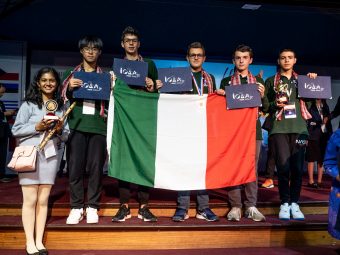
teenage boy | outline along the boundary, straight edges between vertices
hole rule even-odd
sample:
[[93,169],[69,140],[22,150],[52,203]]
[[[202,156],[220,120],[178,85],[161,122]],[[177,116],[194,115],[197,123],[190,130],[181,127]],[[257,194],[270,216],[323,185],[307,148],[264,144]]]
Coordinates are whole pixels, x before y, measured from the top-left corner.
[[[258,90],[261,96],[262,106],[260,110],[265,112],[268,108],[268,100],[265,94],[264,82],[262,78],[254,76],[249,70],[249,66],[253,61],[253,51],[248,45],[239,45],[233,53],[233,62],[235,66],[235,71],[233,75],[226,78],[222,79],[220,87],[216,94],[225,95],[224,86],[244,84],[252,84],[256,83],[258,87]],[[265,216],[256,208],[258,187],[257,180],[257,167],[262,141],[261,123],[258,118],[256,125],[256,150],[255,159],[256,177],[256,181],[244,184],[245,196],[244,204],[246,208],[245,213],[245,217],[253,219],[255,221],[265,221]],[[232,208],[227,215],[227,219],[231,221],[240,221],[241,217],[242,202],[241,199],[241,186],[236,186],[228,188],[228,197]]]
[[[148,92],[157,92],[160,87],[162,86],[162,82],[158,78],[158,74],[156,66],[154,62],[150,59],[144,58],[139,54],[140,40],[140,36],[139,32],[135,29],[131,27],[126,27],[123,32],[121,38],[121,47],[125,50],[125,54],[124,58],[128,60],[135,61],[143,61],[148,63],[148,74],[145,81],[145,86],[144,90]],[[120,222],[125,220],[131,218],[130,208],[128,204],[130,199],[131,194],[130,187],[130,183],[122,180],[118,180],[119,191],[120,207],[117,213],[112,218],[112,222]],[[145,221],[153,222],[157,221],[157,217],[154,215],[152,213],[147,206],[149,201],[149,192],[150,188],[142,185],[138,185],[138,189],[137,194],[139,202],[138,218],[142,219]],[[129,86],[134,89],[140,89],[140,87],[134,86]]]
[[[83,218],[85,214],[87,223],[98,223],[99,218],[97,212],[100,206],[100,199],[102,184],[102,178],[103,168],[106,157],[106,119],[104,115],[104,102],[99,100],[90,100],[76,99],[71,96],[74,89],[79,87],[83,84],[82,80],[74,78],[73,73],[78,71],[83,72],[94,72],[101,73],[102,69],[96,64],[102,50],[103,44],[100,38],[92,36],[87,36],[79,40],[78,46],[83,59],[81,63],[72,70],[68,70],[65,75],[62,93],[64,97],[69,99],[71,103],[76,102],[76,106],[70,114],[68,118],[68,122],[71,132],[68,142],[69,163],[68,161],[69,173],[70,197],[71,210],[66,222],[68,224],[78,224]],[[86,214],[84,211],[85,204],[84,199],[85,188],[84,185],[84,173],[88,172],[87,199]]]
[[[204,46],[199,42],[192,42],[188,47],[186,59],[189,62],[192,74],[192,89],[191,94],[196,94],[200,96],[204,94],[209,94],[214,93],[216,87],[215,83],[215,79],[212,75],[207,73],[202,67],[202,66],[206,59]],[[196,190],[197,196],[197,209],[196,218],[205,220],[210,221],[216,221],[220,219],[213,213],[209,207],[209,196],[207,190]],[[174,216],[172,217],[173,221],[183,221],[189,218],[188,211],[190,203],[190,191],[179,191],[177,199],[177,207]]]
[[[293,68],[297,61],[295,53],[292,49],[284,49],[280,51],[278,60],[279,70],[274,76],[268,78],[265,83],[268,98],[270,105],[269,109],[272,114],[273,127],[269,133],[275,152],[275,160],[277,169],[278,181],[278,186],[281,203],[279,215],[280,220],[289,220],[291,216],[294,220],[304,220],[304,215],[299,208],[298,201],[300,196],[303,170],[305,148],[308,135],[306,122],[311,116],[307,110],[307,106],[303,99],[298,98],[297,80],[297,76]],[[315,78],[317,75],[313,73],[306,74],[311,78]]]

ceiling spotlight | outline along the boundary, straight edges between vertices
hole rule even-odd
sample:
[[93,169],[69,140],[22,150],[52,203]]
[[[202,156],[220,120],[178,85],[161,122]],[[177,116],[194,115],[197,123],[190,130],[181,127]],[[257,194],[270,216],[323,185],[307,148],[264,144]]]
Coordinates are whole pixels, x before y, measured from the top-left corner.
[[243,9],[252,10],[257,10],[262,6],[260,5],[248,4],[244,4],[241,8]]

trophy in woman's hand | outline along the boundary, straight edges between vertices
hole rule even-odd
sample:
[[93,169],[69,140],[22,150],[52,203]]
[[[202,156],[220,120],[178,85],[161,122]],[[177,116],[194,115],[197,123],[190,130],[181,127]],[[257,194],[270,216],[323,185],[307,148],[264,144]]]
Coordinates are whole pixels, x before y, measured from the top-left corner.
[[[55,125],[54,126],[49,133],[39,145],[38,148],[40,150],[42,150],[51,137],[57,132],[59,126]],[[60,119],[60,121],[58,117],[57,117],[60,122],[63,123],[71,111],[72,111],[76,104],[76,100],[75,102],[73,102]],[[56,108],[57,110],[57,107]]]
[[56,112],[58,108],[58,104],[55,100],[51,99],[47,101],[46,102],[44,105],[46,112],[45,116],[44,117],[44,121],[47,121],[49,126],[49,130],[53,129],[58,122],[59,121],[59,117],[55,115],[55,111]]
[[44,117],[45,120],[54,119],[52,120],[57,120],[59,119],[58,116],[55,115],[56,110],[57,112],[58,107],[58,103],[54,100],[51,99],[47,101],[46,102],[44,106],[46,111],[46,115]]

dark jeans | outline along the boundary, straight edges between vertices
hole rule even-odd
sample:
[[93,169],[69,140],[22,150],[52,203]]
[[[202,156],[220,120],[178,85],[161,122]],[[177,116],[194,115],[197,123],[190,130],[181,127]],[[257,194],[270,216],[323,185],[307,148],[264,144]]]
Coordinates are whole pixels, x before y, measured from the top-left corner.
[[8,137],[1,137],[0,140],[0,178],[4,177],[5,176],[6,168],[7,153]]
[[275,152],[275,158],[277,170],[278,180],[278,184],[280,199],[282,204],[287,203],[298,202],[300,195],[302,182],[303,168],[305,147],[301,146],[296,143],[298,136],[298,134],[289,133],[291,134],[275,134],[271,135]]
[[268,150],[267,154],[266,171],[266,175],[265,173],[266,178],[272,179],[274,178],[275,170],[275,149],[274,144],[272,140],[273,140],[273,135],[272,135],[268,137]]
[[[130,183],[125,181],[119,180],[118,179],[119,192],[120,204],[128,204],[131,196],[131,190]],[[144,205],[148,204],[149,198],[149,192],[150,188],[145,186],[139,185],[138,184],[137,192],[138,200],[140,204],[140,205]]]
[[106,159],[106,138],[104,135],[82,132],[73,130],[71,133],[68,144],[69,161],[68,161],[70,192],[70,198],[71,208],[83,208],[85,203],[84,200],[84,173],[88,172],[87,205],[93,208],[99,209],[102,184],[103,167]]

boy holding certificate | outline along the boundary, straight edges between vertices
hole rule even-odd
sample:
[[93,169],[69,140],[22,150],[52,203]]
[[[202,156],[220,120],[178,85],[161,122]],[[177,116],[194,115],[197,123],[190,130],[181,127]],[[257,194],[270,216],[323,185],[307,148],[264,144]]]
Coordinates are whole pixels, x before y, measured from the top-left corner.
[[[215,78],[204,70],[202,66],[206,58],[204,46],[199,42],[195,42],[188,45],[187,57],[187,61],[189,62],[192,73],[192,89],[191,94],[196,94],[199,96],[206,94],[214,93],[216,87],[215,84]],[[216,221],[220,219],[213,213],[209,207],[209,196],[207,190],[197,190],[197,211],[196,218],[205,220],[210,221]],[[190,203],[190,191],[179,191],[177,199],[177,208],[173,217],[172,218],[175,222],[183,221],[189,218],[188,211]]]
[[[135,61],[143,61],[148,63],[148,74],[145,80],[145,87],[131,86],[130,84],[129,86],[134,89],[142,89],[148,92],[156,92],[162,86],[162,82],[158,78],[158,74],[157,69],[154,62],[150,59],[144,58],[140,55],[138,51],[140,46],[140,37],[139,32],[135,29],[131,27],[126,27],[122,34],[121,41],[121,47],[125,50],[125,54],[124,58],[128,60]],[[129,205],[128,205],[131,194],[130,183],[122,180],[118,180],[119,191],[120,207],[117,213],[112,218],[112,222],[121,222],[132,217],[131,216]],[[150,222],[157,222],[157,217],[148,209],[149,195],[149,187],[138,185],[138,189],[137,194],[140,205],[138,212],[138,218]]]
[[[249,46],[243,45],[239,45],[235,50],[233,54],[233,62],[235,66],[235,71],[233,75],[222,79],[220,87],[216,92],[220,95],[225,95],[224,86],[244,84],[257,84],[259,93],[260,93],[262,106],[259,110],[266,111],[268,107],[268,101],[265,94],[264,82],[262,78],[254,76],[249,70],[249,66],[253,60],[253,51]],[[244,204],[246,208],[245,213],[245,217],[253,219],[255,221],[265,221],[265,217],[256,207],[257,200],[258,184],[256,179],[256,181],[244,184],[245,196]],[[241,197],[241,187],[239,186],[228,188],[228,198],[232,207],[227,215],[227,219],[231,221],[240,221],[242,204]],[[257,174],[257,165],[261,148],[262,140],[262,134],[260,122],[258,118],[256,125],[256,149],[255,158],[256,176]]]
[[[71,103],[76,102],[76,105],[73,110],[69,115],[68,122],[71,132],[68,142],[67,150],[69,155],[68,165],[69,169],[70,200],[71,210],[66,222],[68,224],[78,224],[86,214],[87,223],[98,223],[99,218],[97,212],[100,206],[100,197],[101,193],[103,168],[106,157],[106,118],[104,114],[104,101],[98,100],[90,100],[75,98],[73,96],[73,91],[82,86],[85,81],[73,77],[75,72],[90,72],[103,73],[102,69],[98,66],[97,61],[101,53],[103,44],[101,39],[93,36],[87,36],[79,40],[78,46],[82,57],[82,62],[72,70],[68,70],[65,74],[62,90],[62,95],[65,100],[70,100]],[[84,197],[85,189],[83,180],[85,171],[89,174],[87,193],[87,202],[86,211],[84,211],[85,204]]]

